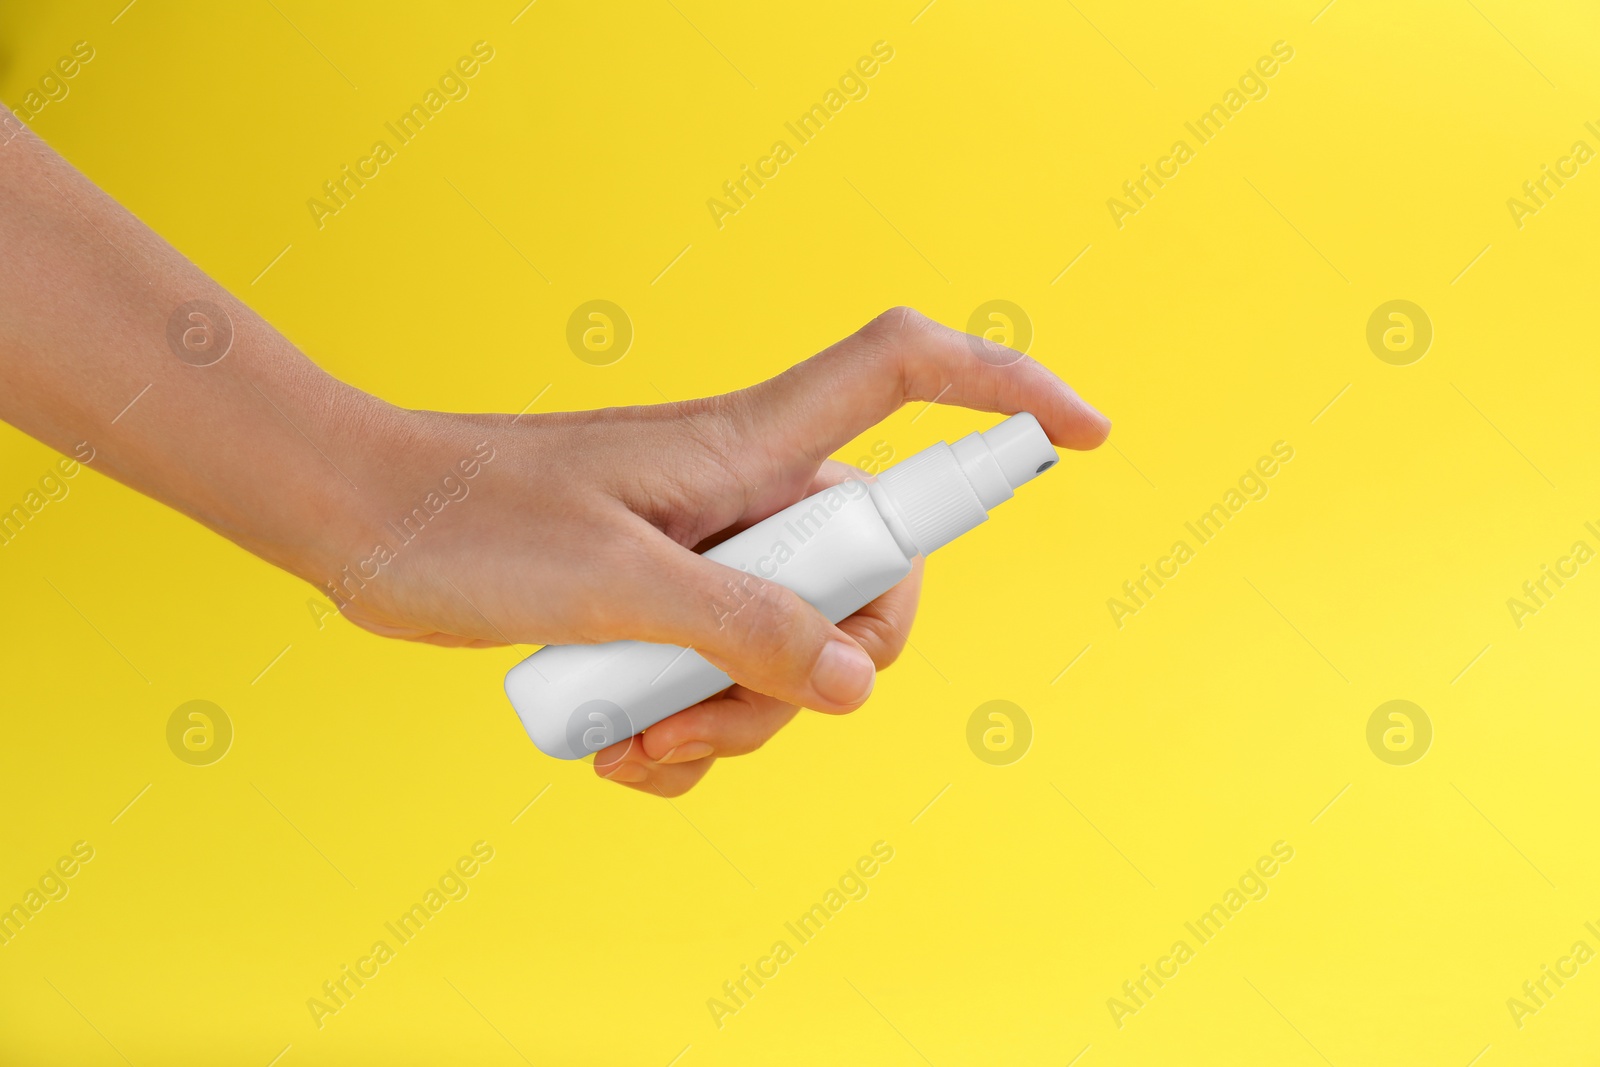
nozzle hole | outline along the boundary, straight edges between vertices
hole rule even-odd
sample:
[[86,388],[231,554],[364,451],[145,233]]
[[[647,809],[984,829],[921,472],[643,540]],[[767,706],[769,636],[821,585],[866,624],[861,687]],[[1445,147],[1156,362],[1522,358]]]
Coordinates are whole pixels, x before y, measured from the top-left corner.
[[1057,460],[1051,459],[1040,464],[1036,469],[1036,474],[1041,473],[1055,465],[1056,461]]

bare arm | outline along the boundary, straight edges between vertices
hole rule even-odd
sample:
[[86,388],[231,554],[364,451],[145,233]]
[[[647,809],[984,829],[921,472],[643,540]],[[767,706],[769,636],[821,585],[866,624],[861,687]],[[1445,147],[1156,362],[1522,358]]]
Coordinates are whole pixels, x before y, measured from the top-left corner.
[[[341,519],[360,498],[334,467],[369,476],[367,449],[377,429],[398,420],[397,410],[324,374],[289,342],[34,137],[13,126],[0,150],[0,401],[0,418],[71,456],[87,442],[96,468],[206,524],[259,555],[303,575],[338,552]],[[333,522],[309,530],[293,500]]]
[[[740,391],[686,403],[521,417],[402,410],[336,380],[36,139],[12,124],[0,138],[0,418],[66,453],[92,448],[96,467],[319,587],[349,620],[378,634],[451,645],[578,643],[628,638],[694,647],[740,684],[596,756],[601,775],[669,796],[693,786],[718,756],[748,753],[765,742],[803,706],[838,714],[865,702],[876,673],[900,653],[917,603],[922,569],[837,627],[784,587],[727,569],[691,551],[712,537],[757,521],[842,475],[826,457],[909,400],[935,400],[995,412],[1031,411],[1061,447],[1094,448],[1110,425],[1041,364],[897,309],[777,377]],[[752,596],[730,619],[720,605],[733,578]]]

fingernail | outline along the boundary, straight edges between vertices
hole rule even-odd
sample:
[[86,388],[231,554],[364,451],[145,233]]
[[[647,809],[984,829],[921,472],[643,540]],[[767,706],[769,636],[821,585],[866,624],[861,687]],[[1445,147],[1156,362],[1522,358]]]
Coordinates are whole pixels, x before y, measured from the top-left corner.
[[661,764],[671,764],[688,762],[712,755],[715,750],[711,744],[697,740],[679,744],[654,762]]
[[614,769],[601,775],[608,780],[623,783],[635,783],[642,782],[648,776],[646,769],[636,763],[630,762],[622,762]]
[[1084,408],[1093,418],[1099,422],[1101,430],[1103,436],[1109,436],[1112,425],[1111,419],[1102,412],[1091,405],[1084,403]]
[[1099,422],[1103,439],[1109,436],[1112,425],[1111,419],[1102,412],[1085,401],[1075,393],[1069,393],[1069,400],[1093,421]]
[[810,683],[819,695],[836,704],[853,705],[865,700],[873,688],[876,672],[873,663],[863,650],[854,643],[835,639],[826,644],[814,668]]

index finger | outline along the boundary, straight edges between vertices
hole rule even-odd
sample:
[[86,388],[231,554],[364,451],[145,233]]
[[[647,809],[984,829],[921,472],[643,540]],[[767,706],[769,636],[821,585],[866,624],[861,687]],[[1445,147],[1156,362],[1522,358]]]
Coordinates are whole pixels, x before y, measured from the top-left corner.
[[750,403],[743,413],[754,421],[749,428],[768,445],[818,462],[909,401],[921,400],[1010,415],[1026,410],[1034,415],[1055,445],[1078,450],[1094,449],[1108,437],[1111,422],[1051,371],[1027,356],[933,322],[909,308],[896,308],[877,317],[855,334],[772,379],[739,393]]

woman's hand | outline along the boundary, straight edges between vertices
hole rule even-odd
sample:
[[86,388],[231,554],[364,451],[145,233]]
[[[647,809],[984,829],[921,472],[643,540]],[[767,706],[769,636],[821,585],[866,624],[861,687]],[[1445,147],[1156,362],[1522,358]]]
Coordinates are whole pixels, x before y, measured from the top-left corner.
[[[922,566],[890,592],[836,626],[787,589],[704,559],[695,552],[846,476],[827,456],[910,400],[934,400],[1002,414],[1031,410],[1057,445],[1085,449],[1103,442],[1110,424],[1039,363],[938,325],[905,308],[882,314],[856,334],[770,381],[731,394],[679,404],[514,418],[394,412],[388,446],[366,458],[361,482],[378,481],[383,488],[363,502],[343,560],[308,562],[293,568],[325,588],[350,620],[379,634],[453,645],[584,643],[631,639],[693,647],[739,684],[597,754],[595,769],[610,779],[671,797],[702,778],[716,757],[753,752],[804,707],[835,713],[852,711],[868,698],[877,669],[892,663],[904,646],[918,598]],[[749,588],[737,613],[726,609],[732,579]],[[431,489],[441,510],[418,509]]]
[[[596,756],[600,774],[647,791],[674,796],[698,781],[715,757],[755,750],[802,706],[845,713],[867,699],[876,671],[901,651],[916,603],[921,569],[837,627],[787,589],[706,560],[693,551],[786,507],[839,474],[826,458],[907,401],[942,402],[997,413],[1033,412],[1056,445],[1087,450],[1104,440],[1110,425],[1041,364],[898,308],[780,376],[732,394],[678,404],[547,415],[467,415],[402,410],[336,380],[25,130],[0,129],[0,418],[200,522],[324,590],[350,620],[378,634],[451,645],[575,643],[631,639],[693,647],[739,684]],[[740,578],[740,610],[724,610],[728,582]]]

